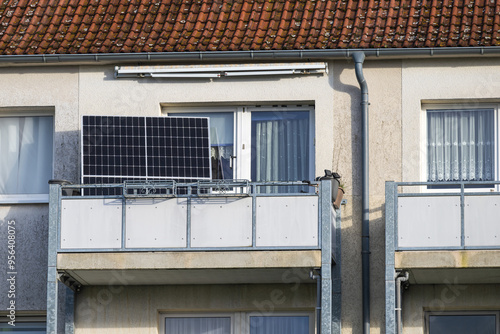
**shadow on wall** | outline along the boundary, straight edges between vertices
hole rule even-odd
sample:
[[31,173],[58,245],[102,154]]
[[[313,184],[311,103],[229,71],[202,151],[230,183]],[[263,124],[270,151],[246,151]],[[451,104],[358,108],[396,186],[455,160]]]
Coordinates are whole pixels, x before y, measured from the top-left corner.
[[[54,162],[53,179],[62,179],[67,180],[73,183],[80,183],[81,165],[80,167],[81,159],[80,129],[76,131],[61,131],[55,132],[54,139]],[[80,116],[75,115],[75,118]],[[76,122],[79,124],[80,120]]]
[[[336,66],[337,71],[333,71],[335,93],[341,96],[341,101],[345,104],[338,109],[340,124],[345,126],[338,126],[335,130],[334,170],[336,168],[335,164],[339,164],[338,172],[342,175],[342,163],[350,163],[352,183],[345,196],[350,199],[348,203],[343,209],[342,220],[342,281],[342,315],[343,328],[349,328],[354,332],[361,332],[363,325],[362,321],[361,264],[361,221],[362,217],[361,206],[362,184],[362,112],[360,104],[360,90],[355,77],[354,64],[351,60],[344,63],[338,62]],[[371,328],[379,328],[383,332],[384,325],[385,285],[385,204],[379,202],[378,205],[371,203],[369,211],[370,217],[370,278]],[[339,157],[344,157],[344,161],[339,161]],[[349,181],[347,176],[345,181]],[[378,202],[378,198],[373,200]]]
[[[13,206],[1,206],[0,211],[0,234],[2,238],[0,245],[0,252],[1,256],[0,267],[0,308],[5,311],[11,303],[15,302],[16,314],[20,315],[27,310],[45,314],[46,304],[47,260],[48,230],[48,214],[49,210],[47,204],[22,204]],[[10,284],[4,284],[10,278]],[[12,262],[7,261],[10,255]]]
[[[338,122],[334,132],[334,136],[333,169],[339,173],[344,177],[344,181],[351,181],[350,190],[351,195],[360,195],[362,186],[361,179],[362,151],[361,153],[361,133],[362,129],[361,122],[362,119],[360,101],[360,88],[356,85],[347,84],[342,81],[342,74],[347,69],[351,70],[354,65],[352,61],[341,64],[335,64],[338,69],[333,71],[333,86],[336,94],[347,94],[349,104],[340,107],[335,111]],[[350,179],[344,175],[345,163],[351,163],[351,172]],[[352,70],[352,75],[355,75],[354,70]],[[350,148],[346,146],[350,144]]]

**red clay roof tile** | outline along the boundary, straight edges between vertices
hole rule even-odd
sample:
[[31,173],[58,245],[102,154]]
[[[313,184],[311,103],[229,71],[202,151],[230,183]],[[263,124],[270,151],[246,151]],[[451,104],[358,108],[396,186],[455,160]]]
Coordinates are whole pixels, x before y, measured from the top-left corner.
[[0,5],[0,56],[9,54],[143,52],[166,52],[263,50],[364,48],[500,46],[500,3],[483,0],[305,0],[237,0],[233,1],[193,0],[167,0],[154,2],[143,0],[110,0],[106,1],[88,0],[5,0]]

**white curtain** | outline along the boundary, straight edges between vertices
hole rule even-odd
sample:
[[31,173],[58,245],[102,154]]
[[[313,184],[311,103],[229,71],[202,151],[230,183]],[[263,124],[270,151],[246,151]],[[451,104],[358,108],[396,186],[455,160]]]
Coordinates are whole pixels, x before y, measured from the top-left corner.
[[309,334],[309,317],[305,316],[261,316],[257,317],[250,317],[250,334]]
[[494,121],[494,111],[489,109],[463,110],[458,111],[448,110],[429,110],[427,114],[428,124],[428,181],[482,181],[494,179],[494,156],[495,144]]
[[231,334],[231,317],[167,317],[165,320],[165,334]]
[[254,112],[252,115],[252,180],[257,182],[264,181],[294,181],[309,180],[309,117],[308,112]]
[[8,117],[0,118],[0,151],[2,155],[0,162],[0,194],[44,194],[48,193],[48,181],[52,176],[53,127],[53,119],[50,115],[41,117]]

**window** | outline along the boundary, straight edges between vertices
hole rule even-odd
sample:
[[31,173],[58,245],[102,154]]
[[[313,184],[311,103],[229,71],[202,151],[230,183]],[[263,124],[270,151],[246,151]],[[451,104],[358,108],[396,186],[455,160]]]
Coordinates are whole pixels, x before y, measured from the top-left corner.
[[303,316],[250,316],[250,334],[306,334],[310,333],[310,318],[305,315]]
[[171,116],[186,116],[209,117],[211,125],[212,179],[248,179],[254,181],[299,181],[312,179],[314,170],[313,137],[313,108],[309,106],[262,106],[258,107],[185,108],[174,108],[168,107],[164,110]]
[[231,334],[231,317],[201,317],[165,317],[165,333],[201,334],[207,333],[216,334]]
[[0,118],[0,150],[2,157],[0,164],[0,201],[7,202],[29,202],[48,201],[48,180],[52,178],[53,136],[53,116],[7,116]]
[[212,179],[216,179],[220,180],[227,179],[233,179],[233,159],[235,158],[234,153],[234,131],[233,127],[234,121],[234,115],[230,112],[223,112],[203,113],[198,112],[194,113],[177,113],[172,116],[195,117],[208,117],[210,120],[210,140],[212,163]]
[[468,334],[472,333],[491,334],[498,334],[498,320],[499,312],[448,312],[432,313],[433,312],[426,314],[427,334]]
[[491,108],[477,109],[427,109],[427,182],[495,181],[496,141],[495,110]]
[[[0,322],[0,333],[6,332],[4,333],[31,334],[46,334],[46,326],[45,317],[40,317],[16,316],[15,322],[10,324],[7,322],[12,321],[5,315],[0,318],[4,318]],[[15,327],[11,325],[15,323]]]
[[291,334],[310,334],[314,333],[314,321],[312,313],[274,313],[267,315],[263,315],[257,312],[236,312],[228,314],[162,314],[160,318],[160,334],[176,334],[180,333],[187,334]]
[[309,114],[307,111],[279,112],[252,112],[252,168],[251,166],[252,175],[251,179],[255,181],[299,181],[309,179]]

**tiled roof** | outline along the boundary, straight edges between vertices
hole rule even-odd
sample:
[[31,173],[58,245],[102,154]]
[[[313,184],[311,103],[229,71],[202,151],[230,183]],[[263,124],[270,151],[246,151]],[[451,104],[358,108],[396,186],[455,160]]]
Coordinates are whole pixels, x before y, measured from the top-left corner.
[[500,45],[500,1],[478,0],[313,0],[292,1],[274,0],[256,1],[240,0],[224,1],[192,0],[109,0],[105,1],[87,0],[2,0],[0,4],[0,55],[168,52],[265,50],[334,49],[359,48],[403,48],[493,46]]

